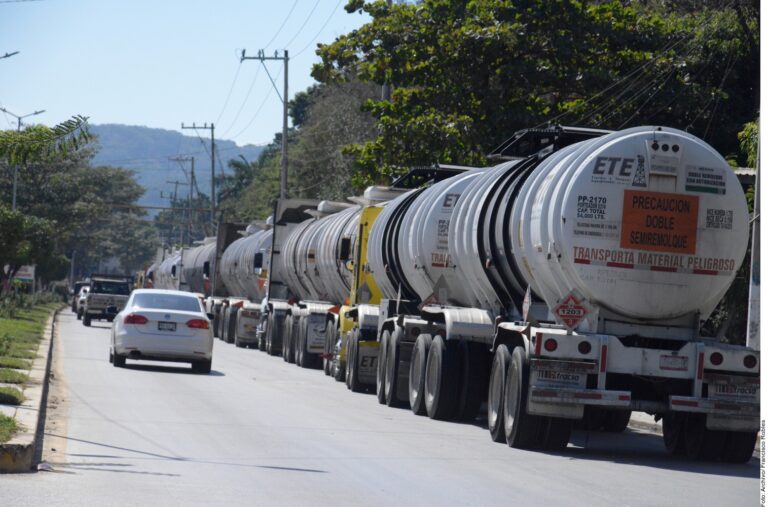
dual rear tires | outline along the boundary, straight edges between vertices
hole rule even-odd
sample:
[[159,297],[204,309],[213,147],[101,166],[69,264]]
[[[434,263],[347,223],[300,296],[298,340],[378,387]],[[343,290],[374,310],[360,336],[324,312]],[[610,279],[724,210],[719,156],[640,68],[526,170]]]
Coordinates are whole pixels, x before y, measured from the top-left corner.
[[755,448],[757,432],[747,432],[712,430],[706,428],[706,418],[705,414],[681,413],[667,413],[662,420],[662,427],[665,446],[670,453],[677,455],[684,455],[691,459],[703,461],[722,461],[730,463],[745,463],[749,461]]
[[564,449],[569,442],[573,423],[570,419],[530,415],[527,411],[529,370],[523,347],[515,347],[511,353],[507,345],[501,344],[494,355],[488,392],[488,427],[492,439],[497,442],[505,442],[511,447],[523,449],[541,449],[555,451]]

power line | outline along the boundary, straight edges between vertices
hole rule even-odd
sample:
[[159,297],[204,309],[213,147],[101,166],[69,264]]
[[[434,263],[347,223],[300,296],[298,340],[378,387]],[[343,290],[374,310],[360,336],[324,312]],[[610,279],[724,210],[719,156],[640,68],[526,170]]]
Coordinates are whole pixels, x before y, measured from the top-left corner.
[[[236,134],[230,137],[232,139],[236,139],[251,127],[251,126],[259,114],[266,103],[269,97],[271,92],[268,91],[261,103],[249,121],[247,125]],[[281,74],[281,70],[277,75],[278,79]]]
[[311,18],[315,10],[319,4],[319,0],[317,0],[304,21],[293,37],[290,39],[291,40],[282,46],[288,48],[293,42],[302,32],[307,23]]
[[294,59],[300,55],[310,47],[317,39],[333,17],[343,0],[339,0],[339,1],[336,5],[332,10],[330,14],[321,27],[312,39],[300,50],[294,54]]
[[298,0],[295,0],[294,3],[285,18],[280,26],[276,32],[270,40],[270,41],[265,44],[264,47],[270,46],[281,32],[291,15],[298,3]]
[[235,75],[233,79],[227,95],[223,106],[216,120],[216,123],[219,123],[222,116],[228,104],[238,77],[242,66],[239,61]]
[[[242,102],[234,118],[230,124],[227,128],[221,135],[224,136],[233,128],[236,123],[246,104],[251,94],[258,77],[260,73],[261,67],[257,67],[256,73],[255,73],[247,92],[245,97]],[[241,61],[239,65],[241,65]]]

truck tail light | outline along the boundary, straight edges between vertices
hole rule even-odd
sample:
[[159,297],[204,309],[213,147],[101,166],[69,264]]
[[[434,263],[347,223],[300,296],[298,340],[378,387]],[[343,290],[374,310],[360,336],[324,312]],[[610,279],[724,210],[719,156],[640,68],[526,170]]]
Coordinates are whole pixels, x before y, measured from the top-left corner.
[[587,341],[581,341],[578,345],[578,349],[581,354],[585,354],[585,355],[590,353],[592,348],[591,344]]
[[190,328],[197,329],[209,329],[209,321],[201,319],[194,319],[187,321],[186,325]]
[[558,345],[556,340],[552,338],[548,338],[544,343],[544,347],[546,351],[550,352],[554,352],[557,348]]
[[124,324],[147,324],[148,320],[145,316],[138,314],[131,313],[124,318]]
[[745,367],[750,369],[754,368],[757,364],[757,360],[756,356],[750,354],[744,357],[743,363]]
[[713,352],[710,356],[710,360],[711,364],[715,366],[719,366],[723,361],[724,359],[721,353],[717,352]]

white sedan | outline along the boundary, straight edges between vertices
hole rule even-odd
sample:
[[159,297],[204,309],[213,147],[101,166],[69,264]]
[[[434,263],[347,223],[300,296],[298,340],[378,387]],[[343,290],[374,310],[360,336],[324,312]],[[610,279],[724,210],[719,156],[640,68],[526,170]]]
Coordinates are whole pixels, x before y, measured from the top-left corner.
[[213,338],[209,317],[205,312],[198,297],[193,294],[180,291],[148,289],[138,289],[133,291],[124,309],[114,317],[111,336],[110,361],[116,367],[124,367],[127,359],[181,362],[191,362],[193,370],[200,373],[211,373]]

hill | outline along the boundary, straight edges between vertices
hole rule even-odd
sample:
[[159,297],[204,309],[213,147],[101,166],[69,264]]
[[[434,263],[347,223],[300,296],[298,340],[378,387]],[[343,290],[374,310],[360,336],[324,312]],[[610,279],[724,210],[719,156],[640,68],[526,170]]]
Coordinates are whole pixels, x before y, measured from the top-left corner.
[[[168,206],[168,197],[174,190],[176,179],[181,183],[187,183],[187,178],[181,168],[181,163],[169,159],[176,156],[195,157],[195,173],[200,192],[210,195],[211,160],[210,155],[210,136],[205,136],[209,131],[203,130],[199,132],[201,137],[183,135],[178,132],[162,129],[114,124],[90,125],[90,130],[98,139],[98,151],[93,161],[93,165],[106,165],[135,170],[137,180],[147,191],[138,203],[150,206]],[[263,149],[262,146],[251,145],[239,146],[233,141],[216,139],[216,174],[229,173],[227,162],[231,159],[242,156],[249,161],[256,160]],[[178,193],[187,195],[187,187],[179,185]],[[190,162],[184,162],[184,169],[189,172]]]

